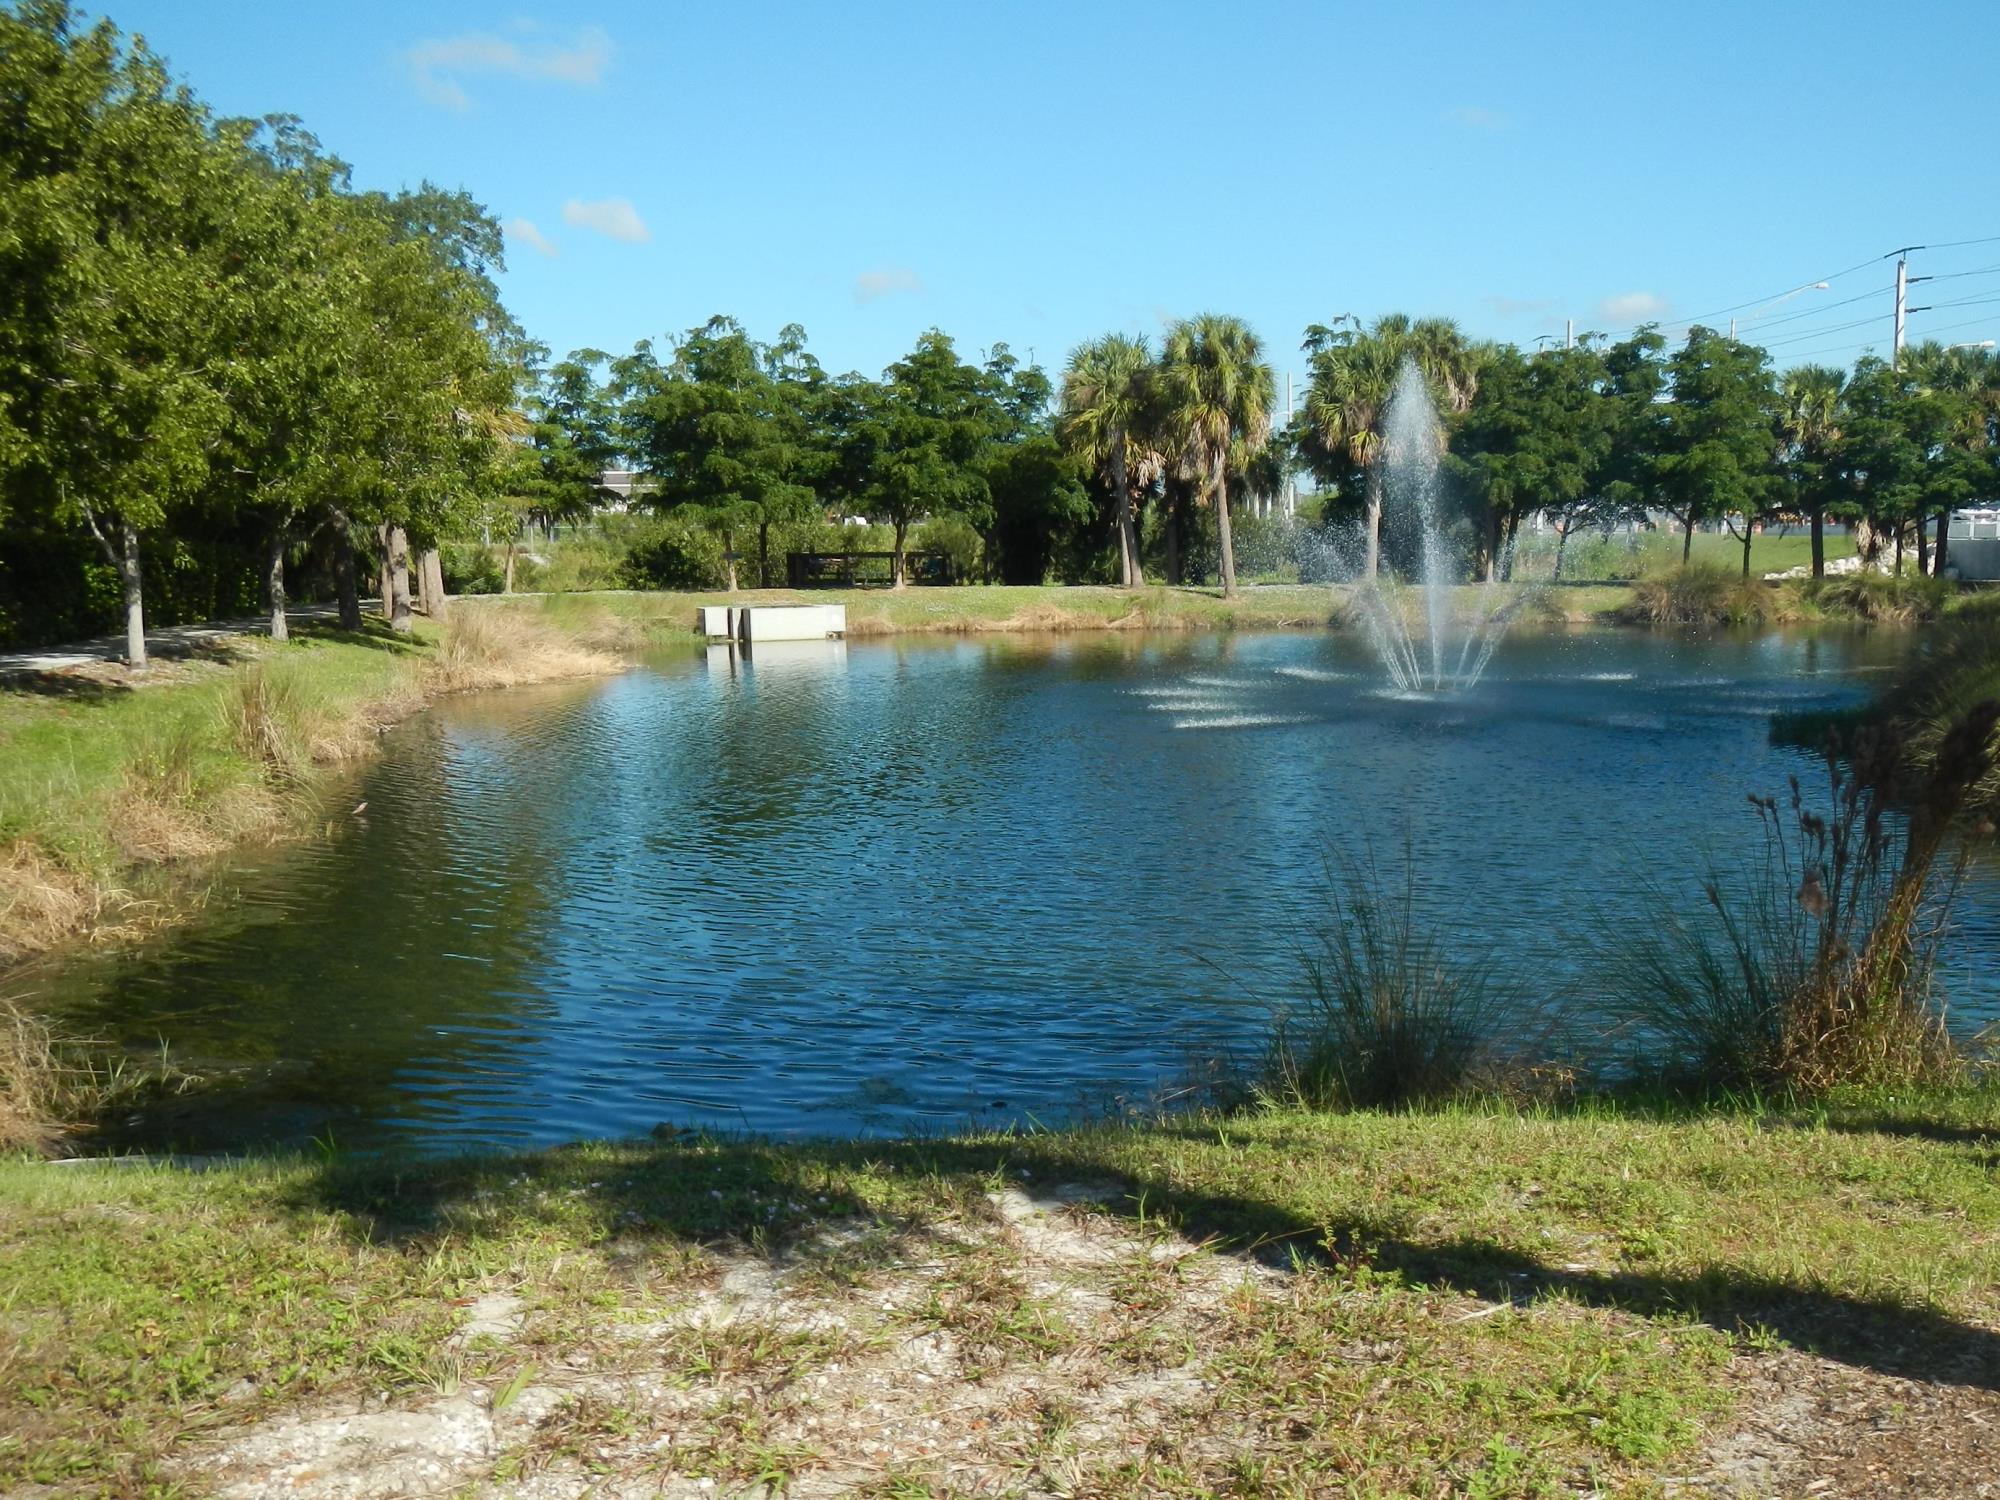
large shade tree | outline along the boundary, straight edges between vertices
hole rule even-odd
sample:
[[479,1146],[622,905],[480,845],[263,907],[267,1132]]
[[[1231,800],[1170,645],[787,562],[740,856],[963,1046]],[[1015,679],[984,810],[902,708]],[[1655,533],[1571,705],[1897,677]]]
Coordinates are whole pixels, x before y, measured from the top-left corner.
[[1173,325],[1165,339],[1160,371],[1163,424],[1170,441],[1205,477],[1205,491],[1213,507],[1217,525],[1221,581],[1224,597],[1234,597],[1237,587],[1228,505],[1228,468],[1231,454],[1253,455],[1269,441],[1276,380],[1260,339],[1240,318],[1207,313]]

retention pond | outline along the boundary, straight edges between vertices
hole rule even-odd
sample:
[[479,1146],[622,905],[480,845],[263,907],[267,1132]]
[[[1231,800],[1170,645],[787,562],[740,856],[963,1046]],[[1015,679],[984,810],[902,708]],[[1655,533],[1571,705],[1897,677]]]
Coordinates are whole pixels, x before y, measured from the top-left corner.
[[[937,1130],[1144,1106],[1223,1057],[1254,1064],[1272,1005],[1297,987],[1297,947],[1326,916],[1329,865],[1370,857],[1399,881],[1407,853],[1425,921],[1518,980],[1523,1035],[1552,1024],[1610,1056],[1622,1045],[1599,992],[1608,949],[1659,920],[1663,902],[1694,911],[1703,871],[1750,863],[1762,845],[1747,794],[1824,788],[1824,767],[1771,741],[1773,714],[1854,703],[1905,645],[1895,635],[1767,635],[1702,639],[1594,632],[1509,638],[1477,686],[1451,697],[1396,695],[1355,640],[1336,635],[906,639],[768,649],[753,660],[674,655],[611,680],[454,699],[403,726],[330,812],[327,836],[238,861],[201,919],[133,952],[70,962],[47,986],[71,1021],[139,1048],[158,1045],[221,1085],[127,1122],[115,1142],[206,1150],[333,1139],[343,1148],[523,1145],[690,1126],[786,1135]],[[1960,1030],[2000,1016],[2000,978],[1977,960],[2000,940],[2000,887],[1982,874],[1965,894],[1944,975]]]

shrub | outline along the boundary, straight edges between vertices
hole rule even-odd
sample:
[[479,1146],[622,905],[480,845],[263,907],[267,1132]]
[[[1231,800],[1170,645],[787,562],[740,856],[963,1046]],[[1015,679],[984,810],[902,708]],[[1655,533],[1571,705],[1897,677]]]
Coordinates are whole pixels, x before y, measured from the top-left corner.
[[960,581],[975,581],[982,575],[983,543],[980,534],[967,522],[956,515],[929,519],[916,529],[910,541],[911,549],[943,553],[949,561],[953,579]]
[[[617,587],[645,589],[710,590],[722,588],[727,578],[722,543],[717,534],[686,520],[667,516],[633,527],[624,556],[616,569]],[[739,569],[752,559],[739,558]]]
[[501,593],[505,581],[503,563],[492,548],[480,543],[446,543],[441,549],[441,560],[447,594],[455,595],[480,595]]
[[1330,886],[1331,923],[1300,957],[1305,993],[1274,1025],[1267,1067],[1268,1086],[1280,1099],[1309,1108],[1394,1107],[1451,1098],[1477,1085],[1489,1056],[1487,1023],[1496,1009],[1493,979],[1484,967],[1450,956],[1429,932],[1420,932],[1414,911],[1414,873],[1406,859],[1402,891],[1387,897],[1372,869],[1347,868]]

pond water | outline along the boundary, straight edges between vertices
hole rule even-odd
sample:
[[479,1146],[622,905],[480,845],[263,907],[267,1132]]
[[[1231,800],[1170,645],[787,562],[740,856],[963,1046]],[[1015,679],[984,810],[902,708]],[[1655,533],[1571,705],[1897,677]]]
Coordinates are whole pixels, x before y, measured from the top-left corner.
[[[1298,943],[1325,911],[1329,861],[1369,855],[1399,876],[1407,851],[1427,922],[1520,981],[1525,1032],[1559,1008],[1579,1034],[1603,1033],[1593,982],[1607,945],[1656,920],[1662,894],[1685,901],[1705,868],[1750,860],[1760,844],[1746,794],[1782,791],[1788,773],[1824,776],[1808,756],[1770,744],[1772,713],[1855,701],[1903,646],[1892,634],[1682,638],[1595,632],[1513,637],[1470,693],[1416,701],[1389,693],[1357,641],[1337,635],[909,639],[672,656],[612,680],[454,699],[399,728],[330,814],[329,835],[241,863],[201,920],[133,953],[67,965],[54,996],[80,1023],[139,1047],[163,1040],[185,1064],[228,1085],[129,1122],[122,1139],[200,1150],[331,1137],[345,1147],[514,1145],[696,1125],[785,1135],[940,1130],[978,1121],[1049,1120],[1154,1097],[1220,1054],[1254,1058],[1274,1002],[1296,988]],[[2000,938],[2000,890],[1983,878],[1967,894],[1946,975],[1962,1025],[2000,1016],[1995,975],[1973,959]]]

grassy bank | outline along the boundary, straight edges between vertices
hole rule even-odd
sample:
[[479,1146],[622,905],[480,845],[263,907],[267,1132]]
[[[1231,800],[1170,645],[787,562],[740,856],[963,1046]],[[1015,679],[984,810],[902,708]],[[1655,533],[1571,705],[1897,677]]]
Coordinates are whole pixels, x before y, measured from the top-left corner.
[[0,692],[0,964],[83,934],[140,929],[171,914],[191,868],[241,839],[279,835],[306,825],[326,770],[371,753],[381,730],[441,693],[609,671],[644,634],[630,621],[593,604],[483,606],[454,611],[445,625],[400,638],[380,626],[359,634],[307,627],[284,647],[250,636],[215,642],[201,656],[131,673],[116,665],[12,680]]
[[[735,593],[635,592],[547,597],[588,599],[628,617],[655,625],[663,632],[694,631],[695,610],[703,605],[839,604],[847,607],[850,636],[860,638],[902,634],[970,634],[1125,630],[1262,630],[1339,628],[1346,614],[1348,589],[1336,584],[1273,584],[1246,588],[1233,600],[1212,589],[1155,587],[1136,590],[1091,586],[914,587],[904,590],[743,590]],[[1534,605],[1522,618],[1550,623],[1616,623],[1633,596],[1628,585],[1560,585],[1536,590]],[[1466,588],[1467,608],[1476,608],[1481,591]]]
[[447,1492],[491,1481],[567,1495],[612,1475],[630,1487],[712,1479],[723,1493],[1198,1495],[1651,1493],[1669,1476],[1769,1492],[1863,1493],[1869,1465],[1900,1461],[1923,1493],[1955,1493],[1995,1445],[1979,1422],[2000,1418],[2000,1184],[1990,1169],[2000,1098],[1978,1093],[1816,1111],[1258,1114],[1016,1137],[784,1146],[689,1139],[460,1160],[65,1166],[0,1161],[0,1488],[48,1484],[58,1492],[299,1493]]

